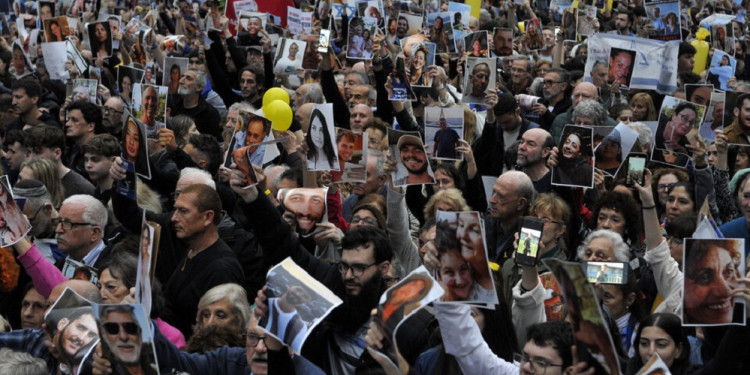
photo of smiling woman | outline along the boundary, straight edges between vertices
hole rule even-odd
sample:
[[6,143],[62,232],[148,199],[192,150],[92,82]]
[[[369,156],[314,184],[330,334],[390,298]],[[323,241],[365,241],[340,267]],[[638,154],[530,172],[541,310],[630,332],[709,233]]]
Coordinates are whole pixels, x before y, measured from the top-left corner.
[[108,22],[99,22],[86,25],[87,27],[90,45],[92,53],[94,53],[96,59],[101,58],[109,58],[112,54],[112,40],[111,29]]
[[585,127],[566,125],[564,129],[560,144],[558,147],[559,152],[557,157],[558,165],[552,169],[552,184],[566,186],[593,187],[593,176],[594,172],[591,164],[593,129]]
[[734,296],[743,287],[740,281],[745,272],[745,263],[743,254],[744,244],[743,240],[731,239],[685,239],[683,260],[684,280],[683,307],[683,325],[690,325],[697,326],[734,324],[745,325],[745,300]]
[[330,104],[316,105],[311,113],[306,141],[308,147],[307,156],[307,167],[309,171],[322,171],[339,170],[337,151],[334,145],[333,125],[328,125],[333,123],[333,112],[331,103]]

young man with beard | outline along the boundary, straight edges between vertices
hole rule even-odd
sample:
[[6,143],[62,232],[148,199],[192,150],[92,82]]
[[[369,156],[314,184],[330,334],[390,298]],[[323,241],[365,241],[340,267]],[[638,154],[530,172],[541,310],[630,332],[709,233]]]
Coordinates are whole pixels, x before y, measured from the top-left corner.
[[179,84],[177,94],[173,103],[170,103],[171,112],[171,116],[185,115],[193,119],[200,134],[208,134],[214,136],[217,140],[222,141],[221,134],[222,130],[221,125],[221,118],[218,111],[203,98],[200,93],[205,89],[207,77],[205,72],[196,68],[191,67],[183,73],[179,80]]
[[96,323],[91,306],[76,308],[71,314],[60,319],[57,323],[57,331],[52,340],[57,350],[59,351],[60,361],[70,367],[76,368],[89,349],[89,345],[96,341],[99,337]]
[[567,111],[572,104],[569,96],[570,78],[568,72],[560,68],[553,68],[548,70],[544,77],[543,84],[543,95],[546,103],[538,102],[532,106],[532,111],[538,116],[538,122],[541,127],[546,130],[550,128],[556,116]]
[[[366,335],[371,310],[378,305],[379,296],[387,289],[382,276],[388,273],[393,252],[386,234],[378,228],[367,226],[348,231],[342,240],[341,260],[336,264],[331,264],[315,257],[299,245],[298,237],[290,235],[289,227],[265,195],[259,194],[257,188],[243,189],[246,185],[244,175],[234,168],[230,182],[232,188],[241,198],[239,205],[247,217],[251,228],[257,234],[264,249],[263,255],[266,264],[273,265],[290,256],[300,266],[344,300],[343,304],[333,311],[309,336],[302,350],[303,356],[311,360],[328,375],[353,374],[365,350],[362,340]],[[263,293],[259,293],[256,302],[263,311],[268,311]]]
[[429,169],[429,165],[425,151],[421,141],[418,137],[411,135],[403,135],[399,140],[397,146],[402,164],[407,173],[406,176],[397,177],[394,182],[394,186],[399,186],[417,184],[434,183],[434,179],[431,175]]

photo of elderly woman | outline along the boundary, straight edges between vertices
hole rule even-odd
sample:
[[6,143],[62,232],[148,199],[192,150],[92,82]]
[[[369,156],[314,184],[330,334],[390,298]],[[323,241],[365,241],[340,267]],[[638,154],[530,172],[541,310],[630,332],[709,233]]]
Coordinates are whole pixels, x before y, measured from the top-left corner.
[[744,287],[740,281],[745,274],[744,239],[688,239],[684,240],[683,268],[684,274],[683,312],[682,322],[686,326],[702,326],[734,324],[739,325],[745,325],[746,321],[745,310],[745,300],[740,297],[735,297],[735,291]]
[[108,22],[104,21],[105,22],[90,23],[85,25],[88,31],[90,46],[95,59],[112,57],[112,38],[111,29]]
[[325,104],[315,105],[310,116],[308,132],[306,138],[306,143],[308,147],[307,156],[307,167],[309,171],[339,171],[338,155],[338,151],[335,146],[335,140],[333,114],[333,107],[331,103]]
[[435,240],[440,265],[436,272],[435,277],[445,291],[442,301],[467,301],[497,304],[497,294],[489,265],[481,217],[478,212],[470,211],[457,212],[437,211],[436,218],[437,222]]
[[559,144],[558,165],[552,169],[552,184],[555,185],[585,187],[589,188],[593,187],[594,172],[592,165],[592,158],[593,152],[592,147],[593,129],[585,127],[570,125],[566,125],[563,131],[563,135]]

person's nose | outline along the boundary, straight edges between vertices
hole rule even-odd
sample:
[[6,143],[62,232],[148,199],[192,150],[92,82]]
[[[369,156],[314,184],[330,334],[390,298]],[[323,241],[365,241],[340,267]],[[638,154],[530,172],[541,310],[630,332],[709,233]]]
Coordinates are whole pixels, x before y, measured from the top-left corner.
[[603,220],[601,225],[602,229],[610,229],[611,227],[610,222],[610,218],[609,220],[608,218]]
[[260,340],[256,346],[255,348],[255,352],[261,353],[265,353],[267,352],[267,348],[265,342],[265,340]]
[[717,277],[714,282],[712,290],[715,295],[722,298],[726,298],[732,295],[732,287],[730,281],[723,277]]
[[118,335],[118,339],[123,342],[127,342],[129,339],[129,337],[124,328],[125,327],[120,326],[119,332]]
[[29,317],[33,315],[33,305],[30,304],[30,305],[24,308],[22,306],[22,316],[27,317]]
[[207,320],[205,325],[208,326],[214,325],[215,318],[216,318],[214,314],[211,314]]

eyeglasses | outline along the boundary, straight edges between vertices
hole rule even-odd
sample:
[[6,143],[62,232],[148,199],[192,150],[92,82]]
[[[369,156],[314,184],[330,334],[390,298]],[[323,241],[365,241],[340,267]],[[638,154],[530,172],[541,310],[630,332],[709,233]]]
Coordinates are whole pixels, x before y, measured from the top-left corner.
[[91,226],[95,224],[87,223],[83,223],[73,222],[68,219],[54,218],[50,220],[55,228],[56,227],[60,224],[61,224],[63,230],[67,231],[73,229],[74,227],[81,226]]
[[254,348],[257,347],[258,343],[261,341],[263,341],[265,345],[265,340],[267,336],[261,336],[253,334],[243,334],[243,338],[245,338],[246,342],[246,347],[250,347]]
[[514,361],[518,363],[521,367],[523,364],[528,362],[532,373],[540,375],[543,375],[548,367],[562,367],[562,364],[554,364],[550,363],[545,360],[537,358],[529,358],[526,354],[514,353]]
[[102,109],[104,114],[112,113],[121,114],[125,111],[119,111],[111,107],[103,106]]
[[133,322],[117,323],[109,322],[102,325],[105,330],[108,334],[115,335],[120,333],[121,326],[123,328],[126,334],[130,335],[134,335],[138,334],[139,329],[137,324]]
[[344,262],[338,262],[338,268],[342,275],[345,275],[349,269],[354,277],[361,277],[365,270],[377,264],[378,263],[374,263],[369,265],[355,264],[350,265]]
[[659,184],[658,183],[657,188],[660,192],[662,190],[666,190],[668,191],[672,189],[675,185],[677,183],[672,183],[670,184]]
[[31,222],[33,222],[36,218],[38,214],[44,207],[44,204],[37,209],[32,217],[28,217],[28,221]]
[[547,216],[539,218],[544,224],[554,223],[562,226],[565,224],[561,221],[555,220],[549,217],[545,217]]
[[562,82],[560,81],[544,80],[543,83],[544,86],[551,86]]
[[355,224],[360,222],[361,221],[368,225],[376,225],[377,223],[377,219],[373,217],[361,217],[356,215],[352,217],[351,224]]

